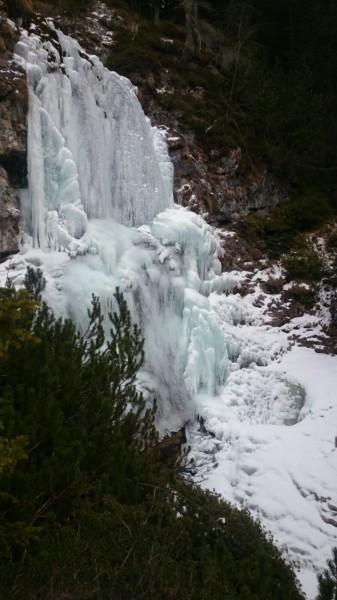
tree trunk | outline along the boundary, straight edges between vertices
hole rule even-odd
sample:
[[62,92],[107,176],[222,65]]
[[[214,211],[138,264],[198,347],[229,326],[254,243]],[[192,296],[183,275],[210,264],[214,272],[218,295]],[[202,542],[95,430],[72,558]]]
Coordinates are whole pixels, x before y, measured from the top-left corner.
[[185,46],[183,56],[184,54],[184,58],[188,59],[195,55],[198,49],[198,43],[197,45],[198,37],[197,32],[198,12],[198,8],[196,0],[183,0],[182,4],[185,12],[186,34]]
[[160,16],[161,0],[155,0],[154,5],[154,20],[155,24],[158,24],[160,21]]

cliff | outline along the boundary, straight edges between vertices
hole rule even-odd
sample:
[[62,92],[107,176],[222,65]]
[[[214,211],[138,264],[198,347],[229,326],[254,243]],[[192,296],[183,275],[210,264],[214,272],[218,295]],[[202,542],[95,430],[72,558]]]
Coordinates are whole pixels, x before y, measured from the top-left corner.
[[26,76],[23,70],[16,64],[12,62],[14,48],[19,36],[18,30],[15,25],[7,20],[3,2],[0,2],[0,259],[18,251],[20,239],[20,205],[17,190],[26,185],[27,159],[27,133],[26,116],[28,108],[28,102]]

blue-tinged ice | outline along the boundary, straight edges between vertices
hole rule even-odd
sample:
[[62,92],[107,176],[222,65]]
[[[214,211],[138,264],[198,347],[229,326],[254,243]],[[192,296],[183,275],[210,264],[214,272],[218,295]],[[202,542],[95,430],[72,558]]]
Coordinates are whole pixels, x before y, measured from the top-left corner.
[[36,35],[23,33],[17,47],[17,58],[26,66],[29,90],[28,141],[28,194],[21,193],[26,236],[24,263],[42,267],[47,281],[45,298],[57,314],[71,316],[82,329],[86,328],[92,294],[99,296],[105,318],[107,333],[109,329],[108,313],[114,310],[114,293],[117,286],[124,292],[134,319],[140,326],[144,337],[146,362],[139,375],[139,384],[147,397],[158,399],[158,424],[162,430],[172,428],[194,416],[193,395],[202,389],[213,395],[223,383],[231,370],[233,352],[208,298],[211,293],[229,289],[235,283],[221,274],[219,239],[202,218],[173,204],[172,187],[173,167],[169,159],[165,139],[159,130],[153,127],[143,113],[130,81],[104,68],[97,57],[86,56],[76,42],[57,31],[51,25],[51,40],[43,41]]
[[[25,218],[30,225],[35,247],[49,247],[57,245],[57,239],[46,236],[45,210],[58,213],[61,226],[67,228],[68,222],[61,207],[75,201],[82,207],[88,218],[113,218],[127,226],[138,225],[150,221],[158,212],[172,205],[172,183],[173,167],[169,160],[165,143],[159,130],[152,127],[144,115],[136,96],[135,90],[128,80],[104,68],[97,57],[85,55],[76,42],[57,31],[59,45],[41,41],[38,36],[23,34],[15,50],[26,62],[28,80],[30,85],[29,144],[29,168],[30,190],[32,198],[31,211]],[[76,210],[72,215],[69,234],[76,239],[82,236],[85,221]],[[66,240],[62,230],[60,248]]]
[[[19,284],[26,265],[40,266],[47,280],[45,299],[57,315],[72,317],[82,331],[86,329],[92,293],[100,298],[107,334],[110,329],[108,314],[115,309],[114,294],[117,286],[124,293],[134,319],[139,325],[145,340],[145,364],[139,374],[139,385],[147,398],[158,400],[158,425],[162,432],[194,417],[197,410],[196,395],[203,392],[213,397],[225,386],[240,396],[245,387],[236,388],[237,371],[255,363],[264,364],[262,349],[244,346],[235,333],[222,324],[244,319],[230,299],[223,303],[221,321],[211,299],[213,295],[229,292],[235,283],[232,278],[221,273],[221,246],[215,232],[200,216],[172,204],[172,168],[164,138],[158,129],[152,127],[142,111],[131,82],[104,68],[97,57],[86,56],[76,42],[56,31],[50,23],[51,39],[42,41],[36,34],[23,33],[17,47],[17,59],[26,67],[29,89],[28,138],[28,190],[21,193],[25,235],[22,254],[11,262],[12,278]],[[285,405],[289,394],[284,387]]]

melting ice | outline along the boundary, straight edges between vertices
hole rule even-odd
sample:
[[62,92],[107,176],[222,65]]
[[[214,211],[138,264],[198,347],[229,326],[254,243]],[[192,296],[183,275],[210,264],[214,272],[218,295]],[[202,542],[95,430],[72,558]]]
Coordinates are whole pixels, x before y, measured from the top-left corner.
[[[155,396],[159,402],[158,425],[162,433],[179,426],[199,412],[204,416],[208,436],[192,427],[190,434],[195,456],[216,456],[220,467],[208,473],[208,483],[230,499],[251,508],[279,538],[279,545],[303,566],[323,566],[334,531],[329,507],[337,506],[330,483],[335,481],[337,453],[331,452],[329,439],[333,437],[333,419],[326,427],[324,417],[332,415],[332,390],[337,382],[326,377],[325,403],[315,402],[317,392],[306,397],[296,378],[305,385],[309,382],[300,369],[292,373],[296,360],[277,364],[276,357],[287,356],[287,335],[266,333],[261,314],[250,297],[242,298],[231,293],[236,278],[221,274],[219,258],[221,249],[215,232],[198,216],[172,204],[172,168],[161,132],[151,126],[141,110],[135,91],[129,81],[105,69],[96,57],[86,56],[76,42],[65,36],[49,22],[50,38],[23,32],[16,50],[16,60],[26,67],[29,87],[28,189],[21,192],[25,234],[21,252],[0,268],[2,283],[8,272],[14,284],[21,284],[27,265],[40,266],[47,281],[45,299],[58,315],[71,316],[84,329],[92,292],[100,297],[105,316],[113,309],[113,295],[117,285],[124,292],[134,318],[140,324],[145,340],[146,363],[139,377],[139,384],[149,397]],[[312,598],[315,592],[313,578],[310,584]],[[305,463],[306,452],[310,457],[309,465]]]

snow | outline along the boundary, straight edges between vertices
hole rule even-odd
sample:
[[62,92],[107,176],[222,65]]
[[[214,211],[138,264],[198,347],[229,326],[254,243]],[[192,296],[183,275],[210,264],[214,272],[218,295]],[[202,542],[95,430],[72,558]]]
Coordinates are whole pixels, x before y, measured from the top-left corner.
[[[84,330],[92,293],[100,296],[107,332],[109,328],[108,313],[115,308],[113,294],[118,285],[144,335],[146,361],[137,381],[148,399],[158,398],[158,426],[163,434],[190,420],[188,435],[196,465],[207,465],[203,485],[214,489],[236,504],[248,507],[273,534],[285,557],[294,562],[309,600],[316,594],[315,571],[323,568],[336,539],[337,503],[336,489],[337,453],[335,446],[337,414],[337,359],[299,346],[294,337],[322,335],[320,317],[303,316],[281,328],[273,328],[265,314],[272,299],[263,292],[260,282],[283,276],[281,269],[267,270],[251,276],[252,292],[243,297],[231,291],[247,278],[247,272],[221,273],[220,259],[222,251],[219,238],[200,216],[172,204],[172,170],[162,132],[153,128],[144,116],[130,82],[105,70],[96,57],[85,57],[76,42],[56,31],[60,45],[23,32],[17,47],[17,61],[26,66],[30,92],[28,155],[29,188],[21,191],[25,232],[20,253],[0,265],[0,284],[4,285],[8,276],[16,286],[21,286],[27,266],[41,267],[47,282],[43,297],[58,315],[69,316]],[[202,415],[203,428],[198,429],[195,415]],[[222,236],[222,244],[235,235],[231,232]]]
[[[247,506],[273,535],[278,546],[297,569],[299,578],[308,598],[315,598],[317,591],[316,573],[324,568],[336,539],[337,511],[336,477],[337,473],[337,450],[334,445],[337,432],[337,357],[325,355],[289,342],[292,331],[286,332],[271,327],[263,320],[264,306],[258,308],[253,305],[256,292],[243,298],[213,296],[213,303],[226,331],[234,336],[234,328],[239,349],[238,365],[244,359],[244,366],[230,373],[222,389],[216,397],[200,393],[197,399],[199,411],[204,420],[204,426],[212,435],[207,437],[195,429],[190,432],[196,463],[201,462],[205,456],[213,456],[218,466],[204,473],[203,485],[223,494],[228,499],[240,506]],[[296,333],[306,335],[306,327],[312,318],[307,316],[295,321]],[[237,315],[233,320],[233,309]]]

